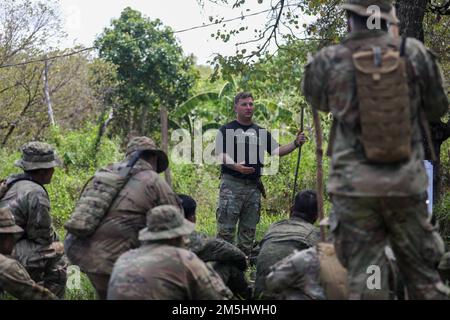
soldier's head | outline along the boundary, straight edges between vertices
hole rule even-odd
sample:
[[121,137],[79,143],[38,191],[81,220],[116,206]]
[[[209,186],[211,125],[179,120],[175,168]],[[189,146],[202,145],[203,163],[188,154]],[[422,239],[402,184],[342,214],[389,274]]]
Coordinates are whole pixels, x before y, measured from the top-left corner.
[[52,147],[48,143],[33,141],[22,146],[22,158],[16,161],[15,165],[21,168],[33,178],[37,182],[41,184],[46,184],[50,183],[54,172],[54,168],[62,165],[62,163]]
[[21,237],[23,233],[23,229],[16,225],[14,217],[12,213],[9,208],[5,207],[0,209],[0,253],[6,255],[10,255],[13,249],[15,242]]
[[191,197],[187,195],[182,194],[178,194],[179,199],[181,200],[181,204],[183,208],[184,212],[184,218],[188,220],[193,223],[196,223],[196,207],[197,205],[195,200]]
[[195,224],[185,219],[182,212],[178,207],[171,205],[161,205],[150,210],[147,214],[147,227],[139,232],[139,240],[144,243],[153,242],[161,242],[176,246],[182,246],[185,242],[183,238],[193,232],[195,228]]
[[234,101],[234,110],[236,114],[238,120],[245,122],[251,122],[255,108],[252,94],[247,92],[240,92],[235,96]]
[[398,20],[396,17],[392,0],[346,0],[342,7],[342,8],[346,10],[348,27],[350,32],[354,31],[380,29],[386,31],[388,30],[388,23],[398,24]]
[[295,197],[294,203],[291,208],[291,212],[290,217],[297,217],[302,219],[312,224],[316,222],[318,215],[317,196],[315,191],[309,190],[305,190],[298,193]]
[[151,138],[144,136],[137,137],[133,137],[127,145],[126,154],[127,157],[132,157],[135,152],[141,152],[141,158],[151,164],[155,171],[159,173],[164,171],[167,169],[169,162],[166,153],[158,148],[155,143]]

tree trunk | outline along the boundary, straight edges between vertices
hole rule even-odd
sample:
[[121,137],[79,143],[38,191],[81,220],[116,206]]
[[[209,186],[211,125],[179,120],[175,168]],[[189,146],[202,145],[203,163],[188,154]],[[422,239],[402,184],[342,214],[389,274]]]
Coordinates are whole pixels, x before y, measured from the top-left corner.
[[[400,33],[402,36],[413,37],[423,42],[425,41],[424,36],[423,21],[429,0],[397,0],[396,5],[397,15],[400,21]],[[433,166],[433,202],[436,203],[440,200],[441,182],[441,169],[440,152],[442,143],[446,141],[450,136],[450,122],[446,123],[441,122],[439,123],[430,125],[431,129],[433,144],[436,155],[436,161],[431,161],[431,155],[427,146],[426,149],[426,156],[427,160],[430,160]]]
[[141,114],[140,113],[139,127],[138,131],[139,131],[141,135],[146,135],[148,134],[147,123],[147,119],[149,107],[147,106],[143,106]]
[[[168,146],[168,116],[167,109],[165,106],[161,106],[160,110],[161,126],[162,148],[162,149],[169,157]],[[165,171],[165,177],[166,181],[171,188],[172,186],[172,181],[171,174],[169,166]]]
[[428,0],[397,0],[396,5],[397,15],[400,21],[400,33],[409,37],[413,37],[423,42],[424,42],[424,36],[423,21],[425,14],[425,10],[428,4]]
[[49,61],[45,60],[45,65],[43,74],[44,86],[45,102],[46,100],[48,114],[50,125],[54,127],[55,123],[52,106],[50,97],[50,93],[48,81],[48,62]]

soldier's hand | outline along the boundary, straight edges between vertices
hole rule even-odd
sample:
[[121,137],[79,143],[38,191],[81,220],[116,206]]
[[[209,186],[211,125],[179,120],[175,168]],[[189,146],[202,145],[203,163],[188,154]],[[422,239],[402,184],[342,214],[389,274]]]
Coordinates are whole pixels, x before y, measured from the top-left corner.
[[307,139],[304,133],[300,131],[297,134],[297,136],[295,140],[294,141],[295,146],[297,147],[304,144],[307,140]]
[[255,168],[249,167],[246,166],[240,163],[234,165],[234,170],[235,170],[243,174],[251,174],[255,172]]
[[51,248],[59,255],[65,254],[64,253],[64,244],[62,242],[56,241],[58,242],[54,242],[50,245],[50,249]]

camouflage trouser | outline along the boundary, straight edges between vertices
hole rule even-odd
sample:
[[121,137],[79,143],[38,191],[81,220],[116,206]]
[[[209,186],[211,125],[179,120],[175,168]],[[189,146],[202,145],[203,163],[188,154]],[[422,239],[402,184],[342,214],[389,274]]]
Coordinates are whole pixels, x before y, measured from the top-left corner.
[[445,289],[436,270],[437,263],[440,259],[440,254],[435,241],[435,230],[428,221],[427,209],[424,196],[398,197],[348,197],[332,195],[333,211],[330,221],[331,228],[333,232],[336,251],[340,261],[347,268],[350,294],[350,299],[387,299],[389,295],[388,281],[389,267],[384,254],[384,247],[389,243],[395,254],[399,269],[407,287],[409,299],[445,299]]
[[260,220],[260,210],[261,194],[257,186],[256,181],[245,180],[232,177],[228,175],[224,175],[221,180],[218,206],[216,214],[217,224],[217,236],[233,244],[236,230],[236,223],[238,226],[237,247],[243,251],[247,255],[251,253],[257,225]]

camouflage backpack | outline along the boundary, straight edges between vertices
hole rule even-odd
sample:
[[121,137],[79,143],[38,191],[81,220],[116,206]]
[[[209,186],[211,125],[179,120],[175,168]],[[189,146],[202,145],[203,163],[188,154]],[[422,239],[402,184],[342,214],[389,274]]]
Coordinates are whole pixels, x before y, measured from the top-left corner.
[[112,166],[98,170],[89,181],[85,185],[79,198],[69,220],[64,224],[64,228],[70,233],[80,238],[85,238],[93,234],[108,211],[116,197],[126,184],[131,176],[131,170],[141,155],[138,151],[127,165],[122,167]]
[[350,43],[346,45],[352,52],[352,57],[355,70],[361,129],[360,141],[363,145],[367,159],[372,162],[386,164],[399,162],[408,160],[411,156],[412,134],[412,127],[410,109],[410,101],[407,72],[407,61],[404,55],[405,39],[400,46],[396,43],[389,43],[378,46],[371,44]]

